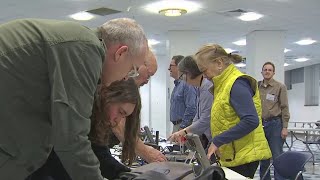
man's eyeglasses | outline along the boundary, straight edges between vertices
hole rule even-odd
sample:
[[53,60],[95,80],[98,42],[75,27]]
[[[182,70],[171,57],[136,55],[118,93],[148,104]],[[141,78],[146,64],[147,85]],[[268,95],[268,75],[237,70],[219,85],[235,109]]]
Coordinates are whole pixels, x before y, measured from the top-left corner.
[[169,69],[174,66],[178,66],[174,64],[170,64],[169,67]]
[[127,75],[127,76],[132,78],[135,77],[139,76],[139,74],[137,66],[134,64],[133,63],[133,68]]

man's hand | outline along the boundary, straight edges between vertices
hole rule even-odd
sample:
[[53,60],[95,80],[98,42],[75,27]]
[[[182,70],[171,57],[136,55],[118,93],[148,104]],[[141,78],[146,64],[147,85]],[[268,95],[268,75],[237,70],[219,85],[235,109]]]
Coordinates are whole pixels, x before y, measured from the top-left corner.
[[145,160],[149,163],[154,162],[158,162],[167,161],[166,157],[159,151],[150,146],[145,145],[142,140],[139,139],[137,143],[135,151],[137,155],[144,159]]
[[210,159],[212,155],[213,154],[214,154],[219,157],[220,157],[220,153],[218,148],[219,147],[215,146],[212,142],[208,150],[207,158]]
[[281,132],[281,135],[282,139],[286,139],[287,135],[288,135],[288,131],[287,128],[283,128]]
[[145,145],[145,150],[142,156],[141,155],[140,153],[140,155],[141,157],[149,163],[154,162],[162,162],[167,161],[166,157],[159,151],[150,146]]

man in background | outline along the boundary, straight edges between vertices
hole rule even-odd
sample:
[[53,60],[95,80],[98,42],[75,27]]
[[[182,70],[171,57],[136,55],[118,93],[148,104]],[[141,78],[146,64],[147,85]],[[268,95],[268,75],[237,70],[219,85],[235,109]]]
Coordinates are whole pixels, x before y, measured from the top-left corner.
[[[287,89],[285,85],[275,80],[273,77],[275,73],[275,65],[271,62],[266,62],[262,67],[262,71],[261,73],[264,79],[259,82],[259,86],[260,96],[262,104],[262,118],[265,135],[272,153],[273,160],[283,153],[283,145],[288,133],[287,129],[290,116],[289,111],[287,92]],[[260,177],[263,176],[270,163],[270,159],[268,160],[264,160],[260,162]],[[284,178],[279,176],[275,171],[274,176],[276,180],[280,180]],[[265,179],[271,179],[269,171]]]
[[181,129],[183,129],[187,127],[191,124],[194,117],[196,113],[196,88],[187,84],[187,83],[179,78],[178,70],[177,66],[179,63],[184,57],[185,56],[178,55],[174,56],[173,56],[168,69],[172,78],[174,78],[174,82],[175,86],[172,92],[170,102],[170,121],[171,121],[173,125],[173,129],[172,133],[176,132]]

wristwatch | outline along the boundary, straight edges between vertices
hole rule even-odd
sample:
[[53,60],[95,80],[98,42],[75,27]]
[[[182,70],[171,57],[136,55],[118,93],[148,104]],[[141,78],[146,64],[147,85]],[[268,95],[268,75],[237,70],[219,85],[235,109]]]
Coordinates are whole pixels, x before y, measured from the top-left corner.
[[186,136],[188,134],[186,130],[186,128],[183,129],[185,134]]

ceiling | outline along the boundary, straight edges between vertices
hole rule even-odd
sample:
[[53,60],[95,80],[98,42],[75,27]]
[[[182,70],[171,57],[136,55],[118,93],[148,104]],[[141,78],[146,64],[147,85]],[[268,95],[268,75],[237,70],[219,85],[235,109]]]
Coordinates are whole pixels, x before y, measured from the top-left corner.
[[[303,38],[311,38],[315,40],[320,41],[320,13],[319,9],[320,5],[320,0],[198,0],[201,6],[200,10],[192,13],[188,13],[179,17],[167,17],[157,14],[153,14],[146,10],[145,6],[154,1],[146,0],[54,0],[50,1],[38,0],[1,0],[0,13],[0,23],[19,18],[45,18],[67,20],[71,20],[68,15],[78,12],[103,7],[105,7],[121,11],[120,13],[104,16],[98,16],[89,21],[78,21],[88,27],[95,27],[101,25],[107,20],[119,17],[128,17],[136,19],[144,28],[148,38],[152,38],[162,42],[154,47],[158,54],[165,54],[167,36],[169,30],[200,30],[201,43],[215,43],[220,44],[224,47],[239,50],[241,55],[245,56],[245,47],[233,45],[232,42],[244,38],[249,33],[255,30],[286,30],[285,48],[293,50],[285,54],[285,61],[291,65],[284,68],[288,70],[306,66],[313,64],[320,63],[320,42],[307,46],[301,46],[293,43]],[[249,11],[255,11],[264,15],[264,17],[256,21],[247,22],[241,21],[234,17],[225,15],[222,12],[236,9],[241,9]],[[292,60],[298,57],[307,57],[312,59],[301,64]]]

